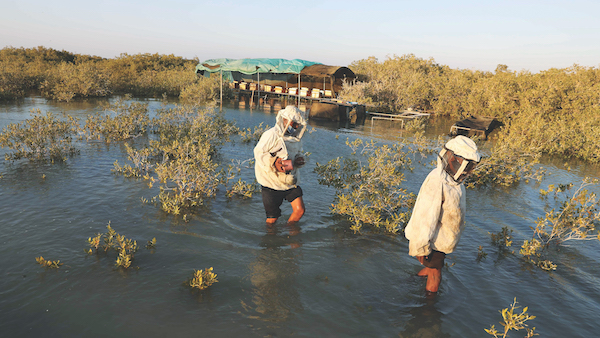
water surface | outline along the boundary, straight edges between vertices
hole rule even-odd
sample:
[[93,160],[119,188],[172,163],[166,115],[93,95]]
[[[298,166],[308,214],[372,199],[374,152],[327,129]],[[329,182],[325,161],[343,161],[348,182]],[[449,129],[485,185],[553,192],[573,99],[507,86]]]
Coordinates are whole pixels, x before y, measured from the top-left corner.
[[[568,171],[561,160],[547,159],[545,164],[551,173],[542,184],[526,183],[507,189],[487,188],[467,191],[467,225],[457,250],[448,257],[439,294],[433,299],[426,297],[424,280],[416,275],[421,266],[409,255],[407,242],[402,235],[352,234],[347,223],[328,213],[335,191],[319,184],[312,170],[316,163],[324,163],[338,156],[351,156],[345,139],[376,139],[381,143],[397,141],[400,130],[388,121],[351,126],[312,122],[303,144],[312,154],[301,175],[307,213],[294,229],[283,223],[292,210],[284,203],[282,218],[273,229],[266,228],[260,194],[249,200],[227,199],[222,190],[207,210],[201,211],[187,223],[140,201],[158,194],[144,183],[112,174],[113,162],[127,160],[121,144],[77,142],[81,154],[61,164],[1,163],[0,196],[0,258],[0,332],[7,337],[133,336],[208,337],[483,337],[491,324],[501,329],[499,310],[508,307],[515,298],[537,318],[530,322],[543,337],[593,337],[600,329],[599,243],[594,241],[564,247],[552,257],[558,270],[548,273],[524,264],[518,253],[521,241],[531,237],[530,227],[543,213],[547,200],[540,199],[538,191],[551,183],[579,182],[585,176],[599,177],[597,167],[574,163]],[[86,255],[87,238],[105,230],[108,222],[117,232],[138,241],[140,248],[133,263],[136,267],[123,272],[114,268],[114,256]],[[28,119],[33,108],[81,117],[100,111],[97,101],[57,104],[38,98],[28,98],[20,102],[0,105],[0,127]],[[226,106],[225,115],[243,129],[263,123],[273,125],[276,109],[235,105]],[[202,293],[182,286],[195,269],[213,267],[220,281]],[[516,254],[506,254],[491,244],[489,233],[499,231],[505,226],[513,230]],[[252,146],[238,142],[222,147],[223,158],[243,161],[252,157]],[[431,168],[417,165],[413,172],[407,172],[406,189],[416,193]],[[44,270],[34,260],[39,256],[65,263],[60,269]],[[447,130],[448,121],[440,121],[428,132],[432,137]],[[143,248],[145,242],[155,237],[158,243],[154,252]],[[477,249],[481,244],[489,256],[477,262]],[[242,179],[253,181],[252,168],[242,170]],[[161,106],[161,101],[147,100],[152,112]]]

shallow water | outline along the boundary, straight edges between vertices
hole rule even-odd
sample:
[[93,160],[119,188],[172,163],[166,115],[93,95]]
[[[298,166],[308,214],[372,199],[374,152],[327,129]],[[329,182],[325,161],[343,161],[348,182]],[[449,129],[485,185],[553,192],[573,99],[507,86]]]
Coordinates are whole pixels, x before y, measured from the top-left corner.
[[[149,198],[157,193],[144,183],[112,174],[113,161],[126,162],[122,146],[80,142],[81,154],[62,164],[0,163],[1,228],[0,233],[0,332],[7,337],[134,336],[279,337],[295,336],[334,337],[484,337],[491,323],[501,330],[499,310],[509,306],[514,298],[538,318],[528,323],[543,337],[593,337],[600,329],[599,243],[594,241],[564,247],[552,257],[558,268],[550,273],[528,267],[517,255],[504,254],[491,244],[489,233],[509,226],[515,238],[513,250],[518,251],[521,241],[531,236],[530,228],[552,200],[539,199],[538,190],[552,183],[578,182],[585,176],[599,177],[597,167],[575,163],[566,171],[564,161],[547,159],[545,164],[551,172],[541,184],[524,183],[512,188],[467,190],[467,225],[457,250],[448,257],[439,294],[432,299],[425,296],[423,279],[415,275],[421,267],[409,254],[404,236],[354,235],[347,224],[328,213],[335,191],[319,184],[312,170],[317,162],[324,163],[338,156],[349,156],[346,138],[376,139],[382,142],[394,142],[400,133],[393,122],[381,122],[354,127],[312,122],[303,144],[312,154],[301,175],[307,212],[296,228],[290,228],[280,221],[275,228],[267,231],[260,194],[249,200],[227,199],[222,191],[207,209],[186,223],[140,201],[142,197]],[[118,233],[138,241],[140,248],[133,263],[140,269],[115,270],[113,256],[86,255],[87,238],[105,230],[108,222]],[[82,117],[100,110],[96,101],[57,104],[30,97],[21,102],[0,105],[0,127],[29,118],[31,108]],[[274,123],[274,109],[230,105],[225,114],[242,128]],[[212,267],[220,280],[203,293],[182,286],[194,270]],[[222,157],[243,160],[252,158],[252,146],[238,142],[221,148]],[[406,188],[415,193],[431,168],[419,166],[407,174]],[[60,269],[45,270],[34,262],[37,256],[65,263]],[[435,121],[437,126],[429,131],[430,136],[447,130],[447,121]],[[157,237],[156,250],[150,251],[143,248],[146,241]],[[489,256],[478,263],[477,249],[481,244]],[[243,169],[242,178],[251,182],[254,170]],[[161,101],[147,100],[151,109],[160,107]],[[284,204],[282,220],[292,211]]]

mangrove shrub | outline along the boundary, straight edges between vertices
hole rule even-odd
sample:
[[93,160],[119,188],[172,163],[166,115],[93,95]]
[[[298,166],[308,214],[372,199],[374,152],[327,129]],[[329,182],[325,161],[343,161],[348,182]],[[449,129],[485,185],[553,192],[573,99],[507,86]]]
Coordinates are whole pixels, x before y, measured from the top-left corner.
[[114,94],[131,94],[137,97],[160,97],[165,96],[178,97],[184,88],[195,83],[198,79],[195,73],[195,67],[198,63],[198,59],[186,59],[172,55],[144,54],[128,55],[124,54],[112,59],[71,53],[43,47],[29,48],[4,47],[0,52],[0,100],[20,98],[31,92],[39,93],[46,98],[61,101],[69,101],[76,98],[105,97]]
[[397,233],[407,221],[415,198],[413,194],[409,193],[402,187],[402,183],[405,179],[402,171],[410,168],[411,161],[401,144],[386,145],[378,146],[372,141],[365,144],[360,138],[353,143],[347,142],[350,147],[355,149],[362,147],[361,153],[364,158],[336,158],[323,165],[317,163],[314,170],[319,176],[319,184],[336,188],[336,196],[330,212],[346,217],[352,224],[350,229],[359,233],[364,223],[379,228],[383,228],[386,232]]
[[42,114],[40,110],[32,111],[33,117],[17,124],[10,124],[4,128],[0,136],[0,146],[10,149],[14,151],[5,154],[5,159],[13,161],[25,158],[32,160],[47,160],[54,161],[58,160],[63,161],[69,157],[78,153],[78,151],[72,144],[72,139],[77,134],[79,126],[78,120],[69,116],[62,120],[49,111],[46,115]]
[[571,158],[580,158],[593,163],[600,163],[600,140],[597,136],[600,131],[600,68],[576,66],[563,69],[551,69],[534,74],[527,71],[510,71],[506,65],[499,65],[494,72],[453,69],[437,64],[432,59],[426,60],[410,55],[389,57],[381,63],[374,57],[353,62],[350,66],[358,76],[359,81],[345,84],[341,97],[368,103],[383,111],[397,112],[410,107],[416,107],[459,119],[474,115],[493,117],[505,124],[501,132],[505,134],[503,141],[514,148],[527,153],[543,153]]

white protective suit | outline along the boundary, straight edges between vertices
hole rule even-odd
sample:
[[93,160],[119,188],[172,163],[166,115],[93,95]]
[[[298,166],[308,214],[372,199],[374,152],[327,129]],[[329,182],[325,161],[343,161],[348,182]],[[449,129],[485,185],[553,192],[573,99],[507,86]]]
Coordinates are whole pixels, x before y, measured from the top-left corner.
[[[304,113],[296,107],[290,105],[278,112],[275,126],[264,132],[254,149],[255,165],[255,173],[258,183],[269,188],[282,191],[294,188],[299,184],[299,175],[298,168],[294,166],[294,168],[288,173],[277,172],[273,164],[274,159],[278,157],[284,160],[289,159],[293,161],[296,157],[303,156],[301,138],[306,127],[306,121],[304,117]],[[285,132],[287,128],[283,121],[284,118],[290,122],[295,121],[301,126],[291,134]]]
[[[411,218],[405,229],[405,235],[409,242],[409,256],[428,256],[433,249],[447,254],[453,252],[459,241],[464,225],[464,218],[466,206],[465,189],[462,183],[458,183],[444,170],[445,164],[439,156],[437,168],[431,171],[423,183],[418,194]],[[446,147],[457,155],[479,163],[480,158],[475,143],[470,139],[463,136],[459,136],[447,142]]]

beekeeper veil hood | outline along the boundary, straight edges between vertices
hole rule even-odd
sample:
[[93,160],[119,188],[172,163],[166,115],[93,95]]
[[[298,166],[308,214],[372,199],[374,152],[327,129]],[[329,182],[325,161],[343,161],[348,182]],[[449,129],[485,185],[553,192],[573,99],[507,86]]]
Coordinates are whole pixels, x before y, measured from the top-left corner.
[[305,117],[305,113],[295,106],[293,105],[289,105],[284,109],[280,110],[276,118],[276,124],[281,128],[282,132],[282,137],[289,141],[300,141],[305,131],[307,123]]
[[481,159],[477,146],[473,140],[465,136],[459,135],[446,143],[439,155],[445,169],[457,183],[461,183],[475,167]]

